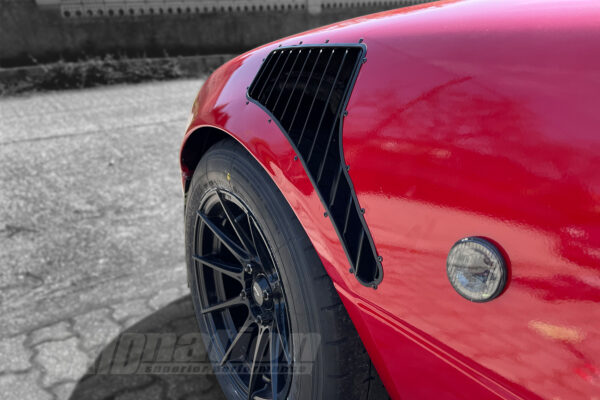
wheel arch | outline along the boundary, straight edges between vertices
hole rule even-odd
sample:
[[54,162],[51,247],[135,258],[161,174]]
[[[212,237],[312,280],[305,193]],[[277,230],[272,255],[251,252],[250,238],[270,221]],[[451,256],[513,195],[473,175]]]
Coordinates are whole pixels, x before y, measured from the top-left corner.
[[294,156],[295,152],[285,137],[278,128],[270,124],[263,131],[259,125],[249,129],[221,127],[210,124],[195,125],[188,130],[180,151],[180,163],[184,192],[186,198],[195,169],[210,147],[222,140],[231,140],[239,144],[262,167],[278,189],[302,225],[324,263],[329,276],[337,284],[344,282],[343,287],[347,287],[347,281],[341,278],[341,270],[347,270],[345,257],[340,243],[328,219],[323,217],[324,210],[303,167]]
[[187,135],[186,139],[181,149],[180,156],[180,163],[183,178],[184,192],[187,193],[190,181],[196,167],[203,156],[211,146],[220,141],[226,139],[236,140],[234,136],[223,130],[212,126],[203,126],[195,129]]

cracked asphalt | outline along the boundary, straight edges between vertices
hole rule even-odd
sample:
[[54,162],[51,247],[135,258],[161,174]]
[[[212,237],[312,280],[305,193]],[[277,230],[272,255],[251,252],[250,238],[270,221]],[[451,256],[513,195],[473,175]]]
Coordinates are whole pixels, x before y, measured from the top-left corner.
[[[178,161],[178,151],[194,96],[201,85],[201,79],[164,82],[47,93],[0,99],[0,313],[0,396],[4,399],[222,399],[223,395],[213,375],[92,374],[94,363],[124,332],[159,332],[180,335],[197,331],[186,283],[182,220],[183,206]],[[200,358],[206,358],[203,347]]]

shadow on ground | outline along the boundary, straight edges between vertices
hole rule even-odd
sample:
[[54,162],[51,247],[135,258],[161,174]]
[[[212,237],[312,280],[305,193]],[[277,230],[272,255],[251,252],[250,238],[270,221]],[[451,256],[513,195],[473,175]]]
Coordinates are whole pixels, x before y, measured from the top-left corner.
[[174,399],[178,400],[197,399],[216,400],[225,399],[223,394],[209,364],[204,345],[199,334],[190,296],[185,296],[156,312],[123,332],[100,353],[86,375],[79,381],[71,395],[70,400],[85,400],[108,399],[121,400],[130,399]]

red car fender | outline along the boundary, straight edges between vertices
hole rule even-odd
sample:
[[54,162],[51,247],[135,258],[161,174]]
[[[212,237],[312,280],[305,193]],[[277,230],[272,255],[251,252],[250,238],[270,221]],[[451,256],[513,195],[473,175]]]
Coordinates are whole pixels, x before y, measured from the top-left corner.
[[[598,208],[600,197],[600,137],[597,133],[600,116],[600,51],[600,5],[582,1],[579,8],[570,1],[474,1],[441,2],[354,19],[288,38],[237,57],[216,71],[206,82],[194,104],[192,120],[182,150],[191,136],[203,134],[205,128],[217,129],[239,141],[270,175],[300,220],[341,297],[391,397],[416,399],[561,398],[591,399],[600,392],[600,306],[600,215]],[[260,107],[246,100],[246,90],[269,52],[281,45],[332,43],[356,43],[363,38],[368,54],[355,85],[344,122],[344,153],[357,194],[378,251],[383,257],[384,278],[377,290],[360,285],[352,275],[343,249],[310,180],[281,130]],[[504,293],[490,303],[471,304],[456,293],[445,276],[446,255],[455,241],[467,236],[485,236],[497,244],[507,260],[510,276]],[[184,181],[190,178],[193,167],[182,161]]]
[[[239,57],[215,72],[204,85],[194,107],[194,116],[184,139],[182,149],[193,134],[202,134],[204,128],[216,128],[239,142],[263,167],[284,196],[303,226],[352,319],[375,366],[392,398],[398,398],[414,391],[418,392],[429,385],[427,376],[416,377],[410,373],[398,374],[397,368],[390,368],[384,355],[391,347],[399,346],[409,350],[437,374],[441,374],[448,384],[444,386],[431,387],[435,393],[453,393],[465,395],[465,390],[475,398],[494,398],[493,390],[475,383],[471,377],[442,359],[434,352],[422,351],[419,344],[410,341],[404,344],[402,334],[389,319],[380,314],[382,310],[360,297],[374,290],[361,285],[348,270],[350,266],[330,220],[324,216],[324,209],[307,174],[299,161],[295,160],[295,152],[276,124],[269,122],[269,118],[261,108],[251,102],[247,104],[245,93],[269,48],[264,51]],[[251,72],[233,76],[237,68],[231,67],[237,64],[238,68],[244,63]],[[192,173],[186,164],[182,164],[184,181],[190,178]],[[414,390],[407,384],[411,381],[417,386]],[[406,363],[407,372],[411,371],[410,363]]]

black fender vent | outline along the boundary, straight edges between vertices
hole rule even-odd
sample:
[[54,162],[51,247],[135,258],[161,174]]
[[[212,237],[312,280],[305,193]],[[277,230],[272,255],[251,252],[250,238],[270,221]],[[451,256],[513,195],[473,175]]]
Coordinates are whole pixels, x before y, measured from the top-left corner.
[[278,48],[268,55],[248,90],[248,98],[263,108],[279,126],[294,148],[323,203],[339,237],[352,267],[350,271],[363,285],[376,287],[383,277],[381,260],[378,256],[353,188],[344,159],[342,145],[342,124],[347,103],[358,72],[363,61],[366,49],[362,44],[349,45],[302,45]]

